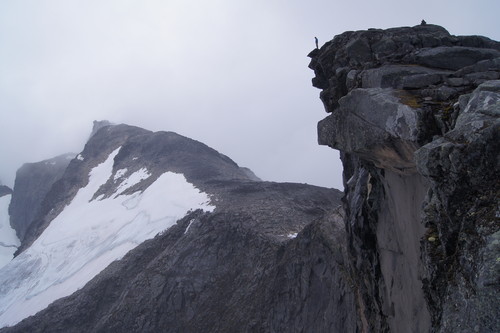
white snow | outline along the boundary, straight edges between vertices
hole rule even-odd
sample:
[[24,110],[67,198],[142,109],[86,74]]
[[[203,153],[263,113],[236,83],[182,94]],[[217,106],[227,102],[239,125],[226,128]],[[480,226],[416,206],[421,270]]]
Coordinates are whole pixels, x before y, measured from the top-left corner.
[[80,154],[79,153],[76,157],[77,160],[83,161],[84,159],[84,157]]
[[143,180],[149,178],[151,175],[147,170],[146,168],[141,168],[141,169],[131,174],[128,178],[121,182],[117,190],[116,189],[116,193],[121,194],[122,192]]
[[113,160],[120,149],[116,149],[106,161],[91,170],[87,186],[79,190],[70,204],[56,217],[32,246],[9,263],[0,272],[0,327],[12,325],[29,316],[43,309],[56,299],[69,295],[83,286],[113,261],[121,258],[129,251],[145,240],[172,226],[179,219],[186,215],[188,211],[200,208],[211,212],[215,207],[209,204],[209,197],[186,181],[183,175],[169,172],[163,174],[143,192],[136,192],[130,195],[119,195],[120,191],[136,183],[149,174],[146,169],[139,170],[121,183],[116,195],[102,200],[90,200],[102,184],[112,177]]
[[187,233],[189,230],[191,226],[195,220],[196,219],[191,219],[188,225],[185,230],[184,234],[188,234]]
[[292,239],[297,237],[298,233],[296,232],[292,232],[294,233],[289,233],[287,236],[287,237]]
[[0,268],[4,266],[13,259],[13,255],[20,243],[15,231],[10,225],[10,218],[8,213],[8,209],[11,199],[11,195],[7,195],[0,197]]
[[118,171],[115,173],[114,180],[115,181],[120,178],[127,172],[127,168],[123,168],[125,169],[116,170]]

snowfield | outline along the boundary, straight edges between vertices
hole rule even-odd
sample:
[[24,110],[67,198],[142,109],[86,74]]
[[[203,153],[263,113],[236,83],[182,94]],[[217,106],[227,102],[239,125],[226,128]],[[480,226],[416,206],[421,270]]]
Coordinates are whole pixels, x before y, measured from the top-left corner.
[[10,225],[10,220],[8,212],[8,208],[11,198],[11,194],[0,197],[0,268],[4,266],[13,259],[13,255],[20,243],[15,231]]
[[120,195],[124,190],[150,176],[149,172],[144,168],[124,179],[119,184],[116,193],[105,199],[99,198],[92,200],[95,193],[112,175],[114,157],[118,154],[119,148],[110,154],[106,161],[91,170],[88,185],[80,189],[72,201],[51,223],[37,240],[25,251],[0,270],[0,327],[13,325],[25,318],[45,308],[56,299],[69,295],[81,288],[89,281],[112,262],[123,257],[127,252],[146,240],[167,229],[191,210],[198,209],[212,211],[215,207],[210,205],[208,195],[200,191],[187,181],[183,175],[169,172],[163,174],[145,190],[128,195]]

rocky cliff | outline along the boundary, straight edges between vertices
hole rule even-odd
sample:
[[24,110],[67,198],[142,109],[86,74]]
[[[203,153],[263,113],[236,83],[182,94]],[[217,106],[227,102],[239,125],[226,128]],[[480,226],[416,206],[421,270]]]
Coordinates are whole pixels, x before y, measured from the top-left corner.
[[500,332],[499,307],[499,216],[498,205],[499,185],[500,43],[481,36],[452,36],[442,27],[424,24],[419,26],[389,29],[345,32],[309,54],[315,75],[313,85],[321,90],[320,97],[329,116],[318,123],[319,143],[340,150],[344,168],[344,206],[350,265],[361,323],[358,330],[366,332]]

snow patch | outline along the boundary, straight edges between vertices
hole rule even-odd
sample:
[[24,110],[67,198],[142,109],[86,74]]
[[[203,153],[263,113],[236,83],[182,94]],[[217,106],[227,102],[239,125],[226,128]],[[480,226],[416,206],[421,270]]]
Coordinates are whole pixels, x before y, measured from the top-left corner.
[[146,168],[141,168],[141,169],[133,173],[119,185],[115,193],[119,195],[124,191],[129,188],[135,185],[145,179],[149,178],[151,175]]
[[127,168],[123,168],[125,169],[121,169],[116,172],[114,177],[114,181],[115,181],[120,178],[127,172]]
[[296,232],[292,233],[289,233],[287,236],[288,238],[293,239],[297,237],[298,233]]
[[188,225],[185,230],[184,234],[188,234],[187,233],[189,230],[191,226],[195,220],[196,219],[191,219]]
[[[112,177],[113,160],[120,149],[116,149],[105,161],[91,170],[87,186],[79,190],[74,198],[66,207],[49,225],[32,246],[7,264],[0,272],[0,326],[13,325],[45,308],[55,300],[71,294],[83,286],[112,262],[123,257],[126,253],[144,241],[169,228],[190,211],[198,209],[212,212],[215,207],[210,205],[208,195],[200,191],[187,181],[183,175],[170,172],[163,173],[158,179],[142,192],[90,201],[98,189]],[[123,190],[150,175],[146,169],[141,169],[122,182]]]
[[80,154],[79,153],[76,157],[77,160],[82,161],[84,160],[84,157]]

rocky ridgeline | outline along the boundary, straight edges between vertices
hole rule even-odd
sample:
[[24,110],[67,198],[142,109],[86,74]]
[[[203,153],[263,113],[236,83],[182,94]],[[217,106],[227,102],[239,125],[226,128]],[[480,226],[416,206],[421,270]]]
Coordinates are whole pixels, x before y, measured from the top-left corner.
[[383,30],[377,29],[344,33],[309,54],[315,75],[313,85],[322,90],[320,97],[329,116],[318,123],[319,143],[340,150],[344,168],[346,227],[351,270],[356,292],[359,316],[358,329],[368,332],[500,332],[499,307],[499,215],[498,211],[499,183],[500,43],[481,36],[452,36],[443,28],[433,24]]

